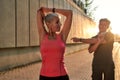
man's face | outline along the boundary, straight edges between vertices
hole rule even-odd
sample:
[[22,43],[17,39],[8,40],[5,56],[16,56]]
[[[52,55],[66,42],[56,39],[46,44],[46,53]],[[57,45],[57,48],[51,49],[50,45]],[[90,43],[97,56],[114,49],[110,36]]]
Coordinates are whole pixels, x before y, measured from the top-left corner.
[[109,24],[106,22],[108,21],[100,21],[99,24],[99,32],[106,32],[107,28],[108,30]]

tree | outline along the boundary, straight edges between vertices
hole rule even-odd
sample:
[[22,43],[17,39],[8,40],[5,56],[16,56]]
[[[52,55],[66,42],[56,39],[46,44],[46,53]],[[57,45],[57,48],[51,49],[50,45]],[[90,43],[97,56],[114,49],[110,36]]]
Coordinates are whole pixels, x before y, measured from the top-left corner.
[[94,15],[94,11],[96,11],[97,7],[98,6],[93,7],[93,5],[92,5],[94,0],[73,0],[74,3],[83,10],[85,14],[89,16],[90,18],[95,19]]

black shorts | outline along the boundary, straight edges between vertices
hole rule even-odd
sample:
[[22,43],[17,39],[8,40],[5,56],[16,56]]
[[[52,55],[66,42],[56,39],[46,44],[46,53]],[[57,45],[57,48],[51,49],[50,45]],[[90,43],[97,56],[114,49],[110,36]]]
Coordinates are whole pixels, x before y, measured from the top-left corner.
[[48,77],[40,75],[39,80],[69,80],[69,76],[68,75],[55,77]]

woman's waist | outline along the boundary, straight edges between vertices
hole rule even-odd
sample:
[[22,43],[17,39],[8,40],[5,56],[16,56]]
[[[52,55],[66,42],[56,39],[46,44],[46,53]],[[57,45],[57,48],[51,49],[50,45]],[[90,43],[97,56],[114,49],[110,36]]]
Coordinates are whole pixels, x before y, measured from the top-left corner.
[[40,74],[47,76],[56,76],[65,75],[66,73],[66,71],[64,65],[42,65]]
[[64,62],[61,60],[59,61],[42,61],[42,66],[52,66],[52,64],[54,68],[55,67],[64,66]]

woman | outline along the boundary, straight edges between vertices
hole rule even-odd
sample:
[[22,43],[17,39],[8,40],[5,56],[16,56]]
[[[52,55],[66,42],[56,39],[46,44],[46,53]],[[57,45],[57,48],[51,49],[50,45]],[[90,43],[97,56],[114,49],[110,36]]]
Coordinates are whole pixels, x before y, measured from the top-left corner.
[[[37,12],[37,21],[39,34],[40,40],[40,48],[42,60],[42,65],[40,73],[40,77],[39,80],[69,80],[69,78],[67,72],[66,72],[63,60],[65,50],[65,46],[68,35],[71,27],[72,19],[72,12],[73,11],[69,10],[50,8],[41,7]],[[66,17],[65,21],[61,30],[61,23],[59,17],[57,13],[58,13]],[[44,26],[46,24],[48,30],[48,32]],[[45,15],[46,14],[48,15]],[[60,33],[57,33],[58,32]]]

